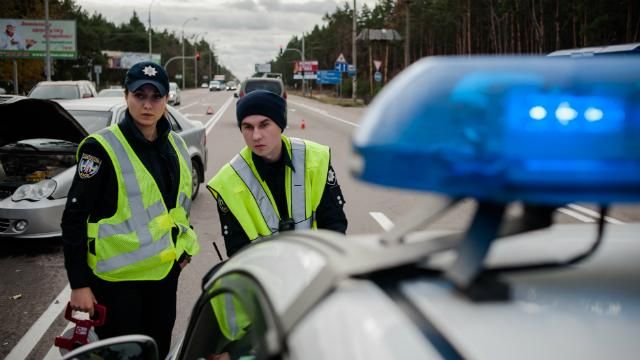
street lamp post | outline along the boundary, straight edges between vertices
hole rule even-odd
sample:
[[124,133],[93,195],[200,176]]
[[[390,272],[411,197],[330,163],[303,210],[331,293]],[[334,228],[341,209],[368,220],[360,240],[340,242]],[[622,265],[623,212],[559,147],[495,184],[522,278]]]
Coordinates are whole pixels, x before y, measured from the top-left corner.
[[153,60],[152,59],[152,43],[151,24],[151,18],[150,13],[151,7],[153,3],[156,0],[151,0],[148,10],[148,32],[149,52],[149,61]]
[[184,35],[184,28],[187,23],[191,20],[197,20],[197,17],[192,17],[185,20],[182,26],[181,38],[182,46],[182,75],[181,73],[182,79],[182,87],[184,90],[185,86],[185,63],[184,58],[185,54]]

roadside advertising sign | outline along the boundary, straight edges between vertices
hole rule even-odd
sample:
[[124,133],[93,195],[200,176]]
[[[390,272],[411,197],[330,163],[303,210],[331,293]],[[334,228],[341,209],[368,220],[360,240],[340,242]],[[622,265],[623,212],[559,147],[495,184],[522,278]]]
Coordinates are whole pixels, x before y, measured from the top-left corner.
[[[0,19],[0,58],[42,58],[46,57],[45,19]],[[77,57],[76,20],[49,20],[49,40],[50,56],[55,59],[73,59]]]
[[269,63],[266,63],[262,64],[255,64],[255,72],[260,73],[270,73],[271,71],[271,64]]
[[309,61],[294,61],[294,79],[316,79],[318,70],[318,60],[313,60]]
[[317,74],[317,78],[316,82],[319,84],[331,84],[333,85],[340,84],[342,79],[341,78],[341,74],[339,71],[333,70],[319,70]]
[[[129,69],[135,64],[142,61],[149,61],[149,53],[131,52],[113,51],[107,50],[103,50],[102,53],[107,59],[107,68],[112,69]],[[153,54],[152,52],[151,61],[161,65],[161,54]]]

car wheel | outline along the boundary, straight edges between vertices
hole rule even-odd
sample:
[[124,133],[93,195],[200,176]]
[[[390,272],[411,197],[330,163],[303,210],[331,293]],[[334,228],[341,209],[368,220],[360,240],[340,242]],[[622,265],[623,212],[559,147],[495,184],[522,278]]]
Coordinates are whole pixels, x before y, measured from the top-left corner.
[[200,185],[200,176],[199,178],[200,170],[200,163],[192,159],[192,169],[191,173],[192,177],[192,200],[195,200],[198,194],[199,189]]

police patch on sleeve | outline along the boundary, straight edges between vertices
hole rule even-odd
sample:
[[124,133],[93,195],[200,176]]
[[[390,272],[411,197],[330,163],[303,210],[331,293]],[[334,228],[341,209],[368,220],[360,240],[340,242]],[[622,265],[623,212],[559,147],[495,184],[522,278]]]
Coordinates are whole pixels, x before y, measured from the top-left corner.
[[78,166],[78,173],[81,179],[87,179],[93,177],[98,171],[102,162],[102,160],[94,156],[89,154],[83,153],[80,159]]
[[329,168],[327,178],[327,184],[331,186],[333,186],[337,184],[337,180],[336,178],[335,171],[332,169],[334,168]]

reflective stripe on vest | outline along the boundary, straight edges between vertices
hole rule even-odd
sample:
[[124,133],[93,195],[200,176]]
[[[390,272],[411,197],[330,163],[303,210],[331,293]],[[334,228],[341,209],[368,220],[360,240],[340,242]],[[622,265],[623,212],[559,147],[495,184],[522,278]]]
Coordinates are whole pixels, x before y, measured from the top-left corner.
[[[131,215],[128,219],[118,224],[111,224],[103,223],[98,225],[98,238],[105,238],[120,234],[125,235],[135,232],[140,244],[140,249],[112,257],[106,260],[99,260],[96,264],[96,271],[100,273],[107,272],[130,265],[159,254],[164,250],[170,247],[171,231],[167,232],[160,240],[154,242],[148,226],[151,221],[165,212],[165,207],[162,201],[155,202],[145,210],[140,187],[135,174],[134,166],[122,144],[113,132],[108,129],[100,133],[115,153],[121,168],[123,181],[127,194]],[[190,208],[191,198],[180,191],[179,196],[179,203],[186,209]],[[185,159],[183,146],[177,146],[180,150],[181,156]],[[181,231],[187,230],[181,227]],[[190,160],[187,164],[191,166]]]
[[306,145],[301,139],[295,138],[290,138],[291,148],[291,158],[294,170],[291,181],[291,209],[292,215],[295,225],[295,229],[311,229],[312,225],[312,219],[306,217],[306,195],[305,182],[306,162]]
[[[291,138],[291,158],[294,169],[291,180],[291,198],[292,218],[295,224],[295,229],[310,229],[312,226],[312,218],[306,219],[306,203],[305,174],[306,146],[303,140],[295,138]],[[252,194],[258,205],[267,225],[273,234],[278,232],[280,219],[274,207],[260,182],[255,176],[249,165],[242,156],[237,155],[231,160],[230,164],[245,184]]]
[[[192,166],[191,159],[187,150],[186,145],[180,137],[174,132],[168,133],[179,151],[180,155],[187,166],[191,174],[192,172]],[[179,201],[178,205],[184,208],[187,214],[190,213],[191,201],[191,197],[187,196],[184,192],[179,192]]]

